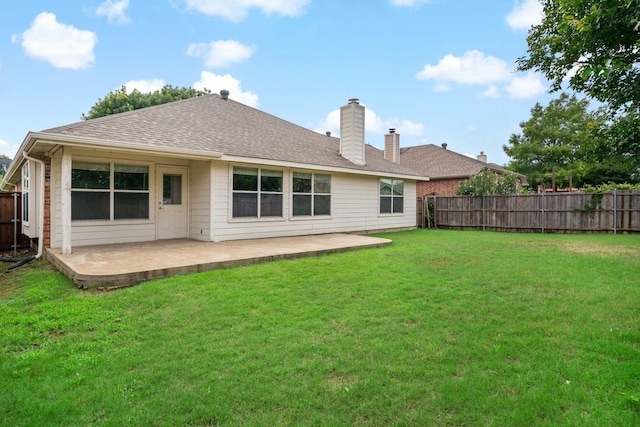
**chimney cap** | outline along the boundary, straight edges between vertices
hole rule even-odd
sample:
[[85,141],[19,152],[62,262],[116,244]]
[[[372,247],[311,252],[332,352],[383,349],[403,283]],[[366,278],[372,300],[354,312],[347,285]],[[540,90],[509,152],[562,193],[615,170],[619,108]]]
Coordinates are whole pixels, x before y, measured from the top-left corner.
[[350,98],[348,101],[349,104],[359,104],[359,99],[357,98]]
[[331,131],[326,131],[326,136],[330,137],[331,135]]
[[441,144],[442,148],[446,150],[447,148],[448,143],[447,145],[447,143],[443,143]]
[[225,89],[222,89],[220,92],[221,97],[223,100],[227,100],[229,96],[229,91]]
[[390,134],[392,134],[396,133],[396,128],[390,128],[389,131]]

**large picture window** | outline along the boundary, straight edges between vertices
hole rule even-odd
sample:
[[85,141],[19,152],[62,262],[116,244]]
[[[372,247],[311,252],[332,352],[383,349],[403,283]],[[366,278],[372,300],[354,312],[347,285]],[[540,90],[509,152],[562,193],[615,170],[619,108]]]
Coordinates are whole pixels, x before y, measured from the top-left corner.
[[380,214],[386,214],[403,213],[404,203],[404,183],[402,180],[384,179],[380,179]]
[[242,218],[251,217],[255,218],[268,217],[282,217],[283,213],[283,171],[275,170],[241,167],[233,167],[233,201],[232,216],[235,218]]
[[75,161],[72,164],[72,175],[71,179],[72,189],[72,220],[108,220],[149,219],[149,167],[144,165],[133,165]]
[[331,214],[331,176],[326,174],[322,174],[298,172],[293,172],[293,216],[319,216]]

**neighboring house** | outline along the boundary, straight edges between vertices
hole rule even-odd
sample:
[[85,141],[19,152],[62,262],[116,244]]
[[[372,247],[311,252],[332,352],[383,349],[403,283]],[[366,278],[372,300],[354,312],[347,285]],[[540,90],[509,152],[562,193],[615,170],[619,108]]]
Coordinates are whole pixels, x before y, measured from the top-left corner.
[[[394,129],[390,129],[390,133],[386,135],[384,157],[411,169],[422,175],[429,176],[429,181],[417,182],[417,197],[429,195],[455,195],[455,191],[461,182],[480,172],[483,168],[487,168],[499,174],[511,172],[495,164],[487,163],[487,157],[482,151],[476,159],[448,150],[446,143],[439,147],[432,144],[399,148],[399,136]],[[527,181],[524,175],[517,174],[520,186],[527,186]]]
[[364,107],[354,98],[341,108],[341,138],[320,134],[229,99],[227,90],[213,94],[72,124],[27,134],[0,187],[3,191],[15,188],[23,193],[23,233],[48,248],[71,254],[74,246],[136,242],[181,238],[212,241],[343,232],[367,232],[414,228],[416,224],[416,181],[429,179],[402,165],[386,160],[364,143]]

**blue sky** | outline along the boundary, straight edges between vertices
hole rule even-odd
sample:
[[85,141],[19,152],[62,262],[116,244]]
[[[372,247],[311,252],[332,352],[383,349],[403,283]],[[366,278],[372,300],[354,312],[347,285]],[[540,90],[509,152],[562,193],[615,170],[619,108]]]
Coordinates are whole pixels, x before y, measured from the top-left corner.
[[512,133],[519,133],[519,123],[528,119],[535,102],[546,104],[554,95],[547,94],[548,83],[539,74],[515,72],[515,60],[526,52],[526,31],[543,18],[539,0],[157,0],[66,0],[62,2],[31,0],[23,2],[5,2],[0,8],[0,152],[13,157],[27,133],[76,122],[103,96],[123,85],[143,91],[155,90],[167,84],[213,90],[229,89],[231,98],[302,126],[324,133],[328,130],[339,136],[338,109],[350,98],[358,98],[367,108],[366,143],[382,148],[383,136],[391,127],[397,128],[402,146],[448,143],[448,149],[474,157],[483,150],[491,162],[505,164],[509,161],[502,148]]

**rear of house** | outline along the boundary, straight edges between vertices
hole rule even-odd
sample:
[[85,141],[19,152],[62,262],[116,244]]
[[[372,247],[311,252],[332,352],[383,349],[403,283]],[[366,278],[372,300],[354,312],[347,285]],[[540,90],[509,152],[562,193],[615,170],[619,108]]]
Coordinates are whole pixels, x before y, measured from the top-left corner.
[[137,242],[179,238],[213,241],[344,232],[366,232],[415,228],[415,207],[416,181],[428,179],[410,169],[376,155],[376,149],[364,144],[364,108],[355,98],[341,108],[341,139],[316,133],[232,100],[223,92],[59,127],[27,135],[2,184],[3,189],[18,188],[23,194],[24,234],[61,253],[70,253],[75,246]]

